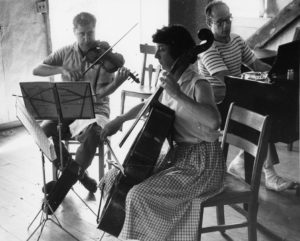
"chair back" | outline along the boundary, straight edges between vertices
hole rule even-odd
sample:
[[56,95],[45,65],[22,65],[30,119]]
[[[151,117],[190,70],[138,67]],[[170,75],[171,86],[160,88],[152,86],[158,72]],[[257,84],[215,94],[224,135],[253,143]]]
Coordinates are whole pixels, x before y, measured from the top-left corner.
[[[229,147],[233,146],[238,148],[244,150],[245,156],[248,155],[252,156],[252,160],[254,159],[253,167],[251,175],[251,181],[250,185],[254,195],[257,197],[259,189],[261,176],[262,166],[266,157],[267,151],[268,139],[270,127],[269,116],[265,116],[249,110],[231,103],[227,117],[224,130],[222,142],[221,146],[224,152],[226,158],[227,158]],[[245,161],[250,159],[245,158]]]
[[[154,87],[152,86],[156,87],[158,81],[158,77],[161,69],[161,67],[158,63],[154,68],[154,65],[152,63],[148,63],[147,60],[149,60],[149,55],[153,55],[153,59],[156,52],[156,47],[152,45],[146,44],[140,44],[140,52],[143,56],[142,66],[141,73],[140,83],[142,86],[145,85],[145,79],[148,79],[148,82],[149,88]],[[148,76],[146,78],[146,72],[148,72]]]

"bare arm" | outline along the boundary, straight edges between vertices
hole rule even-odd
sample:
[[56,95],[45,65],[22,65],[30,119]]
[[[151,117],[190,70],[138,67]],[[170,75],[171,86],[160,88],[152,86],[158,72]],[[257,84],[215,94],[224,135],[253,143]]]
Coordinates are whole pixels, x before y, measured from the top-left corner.
[[205,81],[198,81],[195,88],[196,101],[191,98],[181,91],[179,86],[174,78],[170,74],[166,74],[165,76],[161,78],[162,83],[162,87],[166,90],[168,94],[178,101],[178,105],[179,104],[185,107],[190,113],[191,118],[199,120],[202,124],[212,129],[218,129],[221,122],[221,118],[214,101],[212,90],[209,83]]
[[250,69],[255,71],[262,72],[269,71],[271,68],[271,66],[265,63],[258,59],[256,59],[252,64],[248,66]]
[[213,77],[214,77],[224,85],[225,85],[224,77],[227,75],[229,75],[229,71],[227,70],[223,70],[225,71],[220,71],[214,74],[213,73]]
[[37,67],[33,69],[33,75],[35,75],[45,77],[51,76],[59,74],[65,75],[68,79],[72,80],[72,79],[76,80],[80,79],[82,75],[80,72],[76,71],[69,70],[65,68],[62,66],[54,66],[45,64],[41,64],[37,66]]
[[105,125],[103,129],[100,134],[100,138],[103,140],[105,140],[107,136],[110,136],[116,133],[121,127],[123,123],[129,120],[136,118],[140,110],[143,108],[144,104],[145,103],[141,103],[134,107],[124,114],[120,116],[118,116]]
[[45,64],[41,64],[34,68],[33,71],[33,75],[42,76],[50,76],[58,74],[63,74],[64,72],[64,71],[63,67],[59,66],[54,66]]

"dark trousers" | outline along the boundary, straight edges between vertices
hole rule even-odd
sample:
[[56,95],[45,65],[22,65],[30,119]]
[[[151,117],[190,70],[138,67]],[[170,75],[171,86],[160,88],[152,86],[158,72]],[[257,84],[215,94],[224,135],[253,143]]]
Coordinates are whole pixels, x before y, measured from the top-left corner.
[[[79,166],[85,170],[90,166],[96,152],[96,149],[99,144],[100,139],[99,132],[99,127],[95,122],[86,128],[83,132],[84,137],[80,143],[75,156],[75,161]],[[60,161],[60,148],[59,141],[58,122],[54,120],[47,120],[42,123],[42,127],[47,137],[52,137],[57,157],[57,161],[61,162]],[[69,120],[61,122],[61,138],[62,140],[66,139],[70,139],[71,135],[70,131],[69,126],[74,120]],[[62,142],[62,156],[64,162],[70,160],[71,156],[65,146]]]

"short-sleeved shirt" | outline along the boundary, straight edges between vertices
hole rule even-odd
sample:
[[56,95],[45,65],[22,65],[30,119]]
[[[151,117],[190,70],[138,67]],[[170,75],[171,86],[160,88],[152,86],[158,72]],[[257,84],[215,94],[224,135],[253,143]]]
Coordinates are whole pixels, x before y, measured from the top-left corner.
[[241,75],[241,64],[249,65],[253,63],[256,59],[255,55],[243,39],[238,35],[232,33],[230,36],[230,42],[226,43],[215,41],[209,49],[201,54],[198,63],[198,67],[201,74],[214,86],[221,86],[223,85],[220,81],[213,77],[213,75],[219,72],[228,70],[230,75],[237,76]]
[[[183,106],[179,105],[175,99],[168,95],[164,90],[161,102],[163,104],[174,110],[175,110],[174,133],[174,141],[178,143],[183,143],[181,142],[190,143],[199,143],[203,141],[212,142],[216,140],[220,135],[219,131],[213,130],[201,124],[198,119],[191,118],[190,112]],[[191,65],[182,75],[178,81],[181,91],[191,98],[195,100],[195,86],[198,81],[207,81],[197,73],[193,69]]]
[[[66,46],[54,52],[47,57],[43,62],[45,64],[55,66],[62,66],[67,69],[74,71],[78,71],[78,73],[83,73],[92,63],[87,62],[81,52],[78,46],[78,43],[74,43],[74,44]],[[62,81],[86,81],[91,83],[92,94],[97,94],[102,87],[112,82],[114,78],[114,74],[107,72],[104,68],[99,65],[95,65],[95,66],[88,70],[85,74],[82,79],[70,79],[66,76],[62,75]],[[96,96],[94,99],[94,109],[96,114],[109,118],[110,111],[109,106],[109,97],[107,96],[100,98]]]

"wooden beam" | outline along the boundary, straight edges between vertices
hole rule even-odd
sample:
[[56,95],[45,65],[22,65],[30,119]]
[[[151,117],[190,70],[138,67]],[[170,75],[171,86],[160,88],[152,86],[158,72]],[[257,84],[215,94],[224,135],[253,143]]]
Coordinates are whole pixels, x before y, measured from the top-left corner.
[[248,44],[252,49],[257,48],[261,48],[263,47],[273,38],[286,27],[300,16],[300,0],[293,0],[293,1],[280,11],[278,15],[273,18],[265,24],[260,28],[246,40]]

